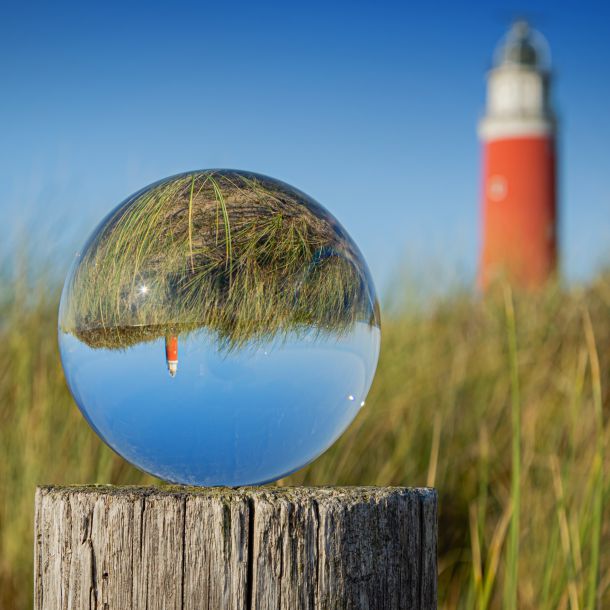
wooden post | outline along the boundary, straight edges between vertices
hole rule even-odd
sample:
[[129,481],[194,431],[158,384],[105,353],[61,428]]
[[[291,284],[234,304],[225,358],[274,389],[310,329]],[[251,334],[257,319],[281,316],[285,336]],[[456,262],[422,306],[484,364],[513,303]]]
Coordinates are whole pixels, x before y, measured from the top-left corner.
[[152,609],[169,610],[273,609],[286,610],[311,609],[436,609],[436,491],[427,489],[354,487],[350,488],[157,488],[91,486],[83,487],[39,487],[36,494],[35,547],[35,610],[103,610]]

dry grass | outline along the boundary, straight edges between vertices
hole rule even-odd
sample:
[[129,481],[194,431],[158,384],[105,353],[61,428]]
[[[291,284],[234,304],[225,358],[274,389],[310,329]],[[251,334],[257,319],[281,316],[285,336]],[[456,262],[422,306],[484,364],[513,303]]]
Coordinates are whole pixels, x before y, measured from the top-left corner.
[[[553,288],[534,296],[501,294],[484,302],[459,290],[425,307],[406,307],[384,320],[382,352],[377,376],[367,404],[349,430],[322,458],[282,483],[409,485],[435,484],[440,494],[440,595],[442,608],[503,608],[507,602],[525,610],[610,607],[610,468],[608,446],[610,359],[610,278],[601,277],[584,290]],[[46,282],[37,287],[9,281],[1,286],[0,361],[0,608],[26,609],[30,602],[33,491],[36,483],[146,483],[151,481],[114,455],[97,440],[75,408],[65,386],[56,347],[56,296]]]

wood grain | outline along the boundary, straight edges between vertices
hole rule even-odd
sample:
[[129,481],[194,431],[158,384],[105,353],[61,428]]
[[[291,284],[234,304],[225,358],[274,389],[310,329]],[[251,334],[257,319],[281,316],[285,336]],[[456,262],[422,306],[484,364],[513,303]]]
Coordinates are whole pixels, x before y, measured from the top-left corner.
[[144,610],[295,609],[436,609],[436,580],[437,496],[433,489],[355,487],[351,488],[151,488],[90,486],[86,487],[39,487],[36,494],[35,545],[35,610],[123,610],[131,608]]

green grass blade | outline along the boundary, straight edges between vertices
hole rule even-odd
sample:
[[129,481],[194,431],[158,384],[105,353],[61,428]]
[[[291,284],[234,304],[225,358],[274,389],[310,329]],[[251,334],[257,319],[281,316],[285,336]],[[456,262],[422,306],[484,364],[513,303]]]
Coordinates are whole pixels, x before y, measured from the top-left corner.
[[509,354],[510,379],[511,383],[511,417],[512,451],[511,496],[512,512],[506,557],[505,586],[505,610],[516,610],[518,601],[520,516],[521,502],[521,412],[516,325],[514,305],[511,288],[507,285],[504,291],[506,324]]
[[591,544],[588,586],[586,601],[586,610],[595,610],[599,605],[600,549],[602,535],[603,501],[604,480],[603,475],[604,451],[604,430],[602,396],[600,365],[593,326],[589,312],[585,309],[584,318],[584,328],[590,363],[593,395],[594,414],[596,425],[596,447],[592,472],[594,479],[594,494],[592,515]]

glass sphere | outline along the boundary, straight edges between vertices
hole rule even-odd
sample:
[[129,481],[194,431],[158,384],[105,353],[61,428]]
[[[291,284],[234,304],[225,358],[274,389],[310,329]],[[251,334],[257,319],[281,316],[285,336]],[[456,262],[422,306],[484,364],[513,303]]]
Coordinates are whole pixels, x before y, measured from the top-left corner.
[[269,482],[297,470],[326,450],[343,432],[364,404],[377,364],[380,340],[379,308],[367,265],[354,242],[334,217],[307,195],[280,181],[252,173],[229,170],[203,170],[166,178],[132,195],[105,217],[79,252],[64,285],[59,314],[59,347],[68,385],[82,413],[96,432],[111,448],[140,469],[176,484],[233,486]]

